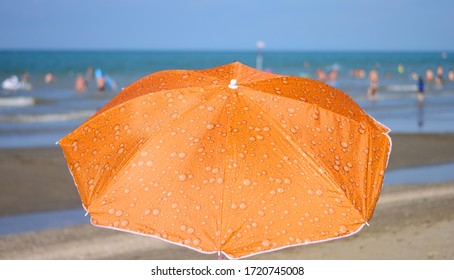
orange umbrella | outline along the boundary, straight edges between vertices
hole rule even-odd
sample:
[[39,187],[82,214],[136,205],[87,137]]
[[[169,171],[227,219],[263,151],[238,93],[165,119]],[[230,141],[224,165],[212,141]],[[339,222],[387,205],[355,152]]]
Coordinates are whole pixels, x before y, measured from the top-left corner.
[[157,72],[135,82],[125,88],[112,100],[74,131],[59,141],[80,194],[83,206],[90,215],[92,225],[118,229],[152,236],[206,253],[223,252],[230,258],[237,258],[281,248],[343,237],[357,232],[372,216],[381,188],[390,150],[389,130],[369,116],[346,94],[320,82],[309,79],[265,73],[237,62],[205,70],[174,70]]

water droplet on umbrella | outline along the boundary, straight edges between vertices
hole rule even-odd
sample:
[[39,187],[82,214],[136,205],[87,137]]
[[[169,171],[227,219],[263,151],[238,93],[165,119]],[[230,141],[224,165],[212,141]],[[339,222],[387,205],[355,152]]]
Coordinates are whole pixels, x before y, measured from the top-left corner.
[[160,213],[160,209],[156,208],[155,208],[152,213],[155,217],[156,216]]
[[243,181],[243,185],[248,186],[252,183],[251,182],[249,179],[244,179]]
[[262,245],[265,247],[270,247],[271,245],[271,244],[270,240],[266,239],[262,241]]
[[181,174],[178,176],[178,180],[182,182],[185,181],[186,181],[187,177],[187,175],[185,174]]
[[346,233],[347,231],[347,227],[345,225],[341,225],[339,229],[340,232],[342,233]]

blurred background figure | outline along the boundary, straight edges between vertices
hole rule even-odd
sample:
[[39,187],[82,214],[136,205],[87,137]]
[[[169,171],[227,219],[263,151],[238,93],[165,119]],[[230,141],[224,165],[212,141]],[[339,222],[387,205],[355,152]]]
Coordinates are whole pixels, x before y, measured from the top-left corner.
[[397,69],[397,70],[399,74],[403,74],[404,72],[404,67],[402,63],[399,63]]
[[96,84],[98,91],[104,91],[106,88],[106,83],[104,75],[101,69],[97,68],[94,73],[96,81]]
[[26,90],[31,90],[32,86],[29,81],[29,74],[28,72],[24,72],[22,76],[21,80],[19,80],[18,76],[14,75],[11,76],[6,79],[2,82],[2,89],[9,91]]
[[417,84],[418,92],[417,96],[419,105],[420,104],[422,104],[424,99],[424,81],[422,76],[419,76]]
[[355,78],[360,79],[364,79],[366,75],[364,69],[354,69],[350,71],[350,75]]
[[109,90],[115,91],[117,88],[117,86],[115,80],[111,78],[111,77],[101,70],[102,69],[97,68],[95,71],[94,75],[96,80],[96,84],[98,91],[102,91]]
[[44,77],[44,82],[47,84],[53,83],[54,81],[54,75],[50,72],[48,72]]
[[434,75],[433,71],[429,66],[426,71],[426,80],[428,83],[433,81],[434,77]]
[[265,46],[265,42],[260,40],[256,42],[257,51],[256,62],[256,69],[261,70],[263,69],[263,50]]
[[369,79],[370,85],[368,89],[368,99],[372,101],[376,100],[377,96],[378,86],[378,81],[379,79],[378,72],[376,69],[372,69],[369,73]]
[[327,76],[323,69],[322,68],[318,68],[316,71],[316,76],[319,81],[325,82],[327,80]]
[[328,81],[327,79],[328,84],[334,87],[336,87],[337,83],[338,71],[337,67],[333,67],[333,69],[329,72],[328,77]]
[[437,73],[435,80],[435,85],[438,89],[439,88],[442,86],[443,82],[443,73],[444,71],[442,66],[441,65],[437,65],[436,71]]
[[454,81],[454,70],[450,69],[448,72],[448,80],[450,81]]
[[85,78],[87,83],[91,82],[93,78],[93,67],[91,66],[89,66],[86,71],[86,76]]
[[85,93],[87,90],[87,84],[82,74],[79,73],[76,78],[75,83],[75,89],[77,93],[82,94],[80,93]]

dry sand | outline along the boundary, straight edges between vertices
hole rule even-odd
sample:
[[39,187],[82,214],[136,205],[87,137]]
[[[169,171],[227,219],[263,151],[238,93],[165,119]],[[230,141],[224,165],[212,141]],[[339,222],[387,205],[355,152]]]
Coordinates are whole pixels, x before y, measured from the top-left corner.
[[[368,226],[353,236],[329,242],[291,248],[255,256],[253,259],[454,259],[454,182],[427,185],[397,186],[384,188],[373,217]],[[152,238],[94,227],[89,224],[85,225],[5,236],[0,236],[0,259],[215,259],[216,255],[206,255]],[[41,211],[77,208],[81,206],[79,197],[61,152],[58,148],[46,148],[42,149],[22,149],[0,150],[0,216]],[[433,135],[398,134],[392,135],[393,147],[389,164],[389,169],[447,162],[454,162],[454,135]]]

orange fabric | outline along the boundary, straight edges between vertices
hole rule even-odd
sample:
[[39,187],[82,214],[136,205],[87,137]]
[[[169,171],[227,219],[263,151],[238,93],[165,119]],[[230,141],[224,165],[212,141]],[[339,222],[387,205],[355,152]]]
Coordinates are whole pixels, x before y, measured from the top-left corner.
[[[371,218],[381,189],[391,144],[387,129],[366,114],[350,97],[338,90],[314,80],[265,73],[237,62],[205,70],[181,70],[157,72],[141,79],[125,88],[108,104],[74,131],[59,141],[80,194],[83,205],[91,216],[91,222],[95,225],[114,228],[153,236],[204,252],[223,252],[231,258],[237,258],[274,249],[341,237],[355,232]],[[238,80],[238,89],[228,88],[231,79]]]

